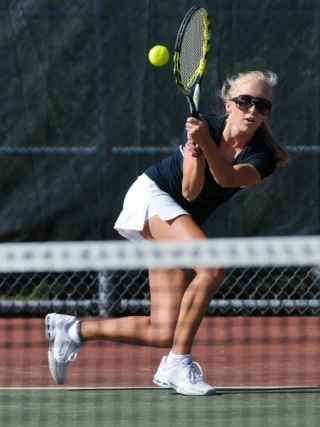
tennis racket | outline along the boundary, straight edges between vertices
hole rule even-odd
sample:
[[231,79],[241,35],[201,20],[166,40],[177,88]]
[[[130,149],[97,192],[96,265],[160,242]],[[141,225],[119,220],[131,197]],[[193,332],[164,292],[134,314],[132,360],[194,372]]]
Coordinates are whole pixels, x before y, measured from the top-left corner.
[[182,22],[178,32],[175,45],[174,62],[174,73],[176,83],[187,99],[192,117],[199,117],[198,111],[201,85],[203,76],[205,71],[207,58],[210,46],[210,19],[208,13],[204,8],[197,6],[193,6],[186,14]]

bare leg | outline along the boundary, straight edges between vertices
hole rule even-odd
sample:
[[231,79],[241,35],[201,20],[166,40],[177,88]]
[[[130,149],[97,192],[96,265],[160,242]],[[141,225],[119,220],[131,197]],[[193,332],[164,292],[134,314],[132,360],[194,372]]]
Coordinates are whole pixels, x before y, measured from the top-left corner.
[[[149,272],[150,298],[151,306],[150,316],[130,316],[118,319],[112,319],[78,322],[74,317],[61,315],[55,313],[47,314],[45,324],[47,338],[50,342],[48,354],[49,365],[53,377],[57,383],[63,384],[66,376],[66,367],[69,361],[73,361],[80,345],[76,328],[84,340],[104,340],[139,345],[144,345],[160,347],[172,347],[173,353],[163,357],[153,379],[156,384],[162,387],[172,387],[179,393],[189,395],[210,395],[216,392],[214,388],[204,382],[201,370],[197,370],[197,365],[193,363],[190,355],[195,335],[205,315],[209,302],[222,282],[223,274],[219,269],[212,269],[189,266],[194,270],[168,269],[154,269]],[[189,216],[183,215],[169,222],[164,222],[157,216],[150,219],[145,225],[142,235],[147,238],[156,240],[173,239],[180,241],[207,238],[204,234]]]
[[106,340],[138,345],[145,345],[159,347],[171,347],[175,328],[179,313],[181,301],[185,289],[186,277],[191,276],[179,269],[171,270],[166,270],[158,269],[149,271],[149,279],[151,299],[151,305],[150,316],[130,316],[117,319],[113,319],[86,321],[81,323],[81,336],[85,341],[92,340]]
[[[191,353],[192,345],[197,331],[206,313],[209,303],[219,288],[224,278],[224,274],[223,270],[216,268],[211,269],[205,268],[195,268],[195,277],[186,283],[186,289],[182,297],[172,347],[173,352],[177,354],[186,354]],[[143,235],[147,238],[152,238],[156,240],[168,239],[187,240],[207,238],[202,231],[189,216],[181,216],[169,222],[164,223],[158,216],[151,218],[147,223]],[[177,300],[175,299],[177,305]]]
[[[171,347],[176,354],[190,354],[193,341],[199,326],[205,315],[209,303],[223,280],[222,272],[218,269],[205,269],[195,268],[195,275],[180,269],[167,270],[159,269],[149,271],[149,277],[151,308],[150,317],[144,316],[131,316],[118,319],[110,319],[98,321],[86,321],[81,324],[81,334],[84,340],[106,340],[139,345],[146,345],[158,347]],[[156,215],[147,222],[144,230],[141,234],[148,239],[163,240],[177,239],[188,240],[206,238],[202,231],[189,216],[181,216],[169,222],[163,221]]]
[[175,332],[172,349],[175,354],[187,354],[191,353],[193,342],[197,331],[207,311],[209,304],[222,282],[224,277],[223,273],[217,269],[203,269],[201,270],[197,269],[197,275],[190,284],[183,297]]

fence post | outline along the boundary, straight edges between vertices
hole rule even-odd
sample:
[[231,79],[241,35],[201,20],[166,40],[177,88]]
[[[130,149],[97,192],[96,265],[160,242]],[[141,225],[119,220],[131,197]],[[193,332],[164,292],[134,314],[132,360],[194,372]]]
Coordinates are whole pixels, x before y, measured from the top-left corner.
[[112,317],[114,310],[114,301],[113,294],[114,296],[113,277],[113,272],[108,270],[103,270],[98,272],[98,299],[99,317]]

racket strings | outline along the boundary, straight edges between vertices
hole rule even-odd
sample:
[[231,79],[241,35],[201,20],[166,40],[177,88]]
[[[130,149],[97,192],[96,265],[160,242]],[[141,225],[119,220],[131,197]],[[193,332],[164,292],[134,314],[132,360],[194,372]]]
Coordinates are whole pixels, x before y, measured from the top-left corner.
[[201,72],[201,64],[204,59],[205,53],[204,46],[206,41],[205,38],[205,33],[206,29],[204,23],[202,12],[200,11],[193,15],[185,30],[184,36],[181,44],[180,57],[180,68],[181,80],[185,88],[192,90],[202,75]]

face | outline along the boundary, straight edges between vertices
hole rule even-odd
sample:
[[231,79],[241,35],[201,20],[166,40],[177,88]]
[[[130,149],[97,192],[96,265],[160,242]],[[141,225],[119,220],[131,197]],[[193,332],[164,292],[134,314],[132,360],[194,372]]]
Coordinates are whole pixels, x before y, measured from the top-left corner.
[[[237,127],[240,132],[249,133],[254,133],[265,120],[267,116],[259,112],[255,104],[249,106],[249,108],[242,110],[238,108],[236,103],[232,101],[226,101],[226,110],[229,114],[228,121],[231,121],[233,125]],[[232,98],[242,95],[249,95],[255,98],[263,98],[271,102],[272,102],[272,94],[269,85],[263,81],[258,81],[251,79],[237,84],[231,94]]]

